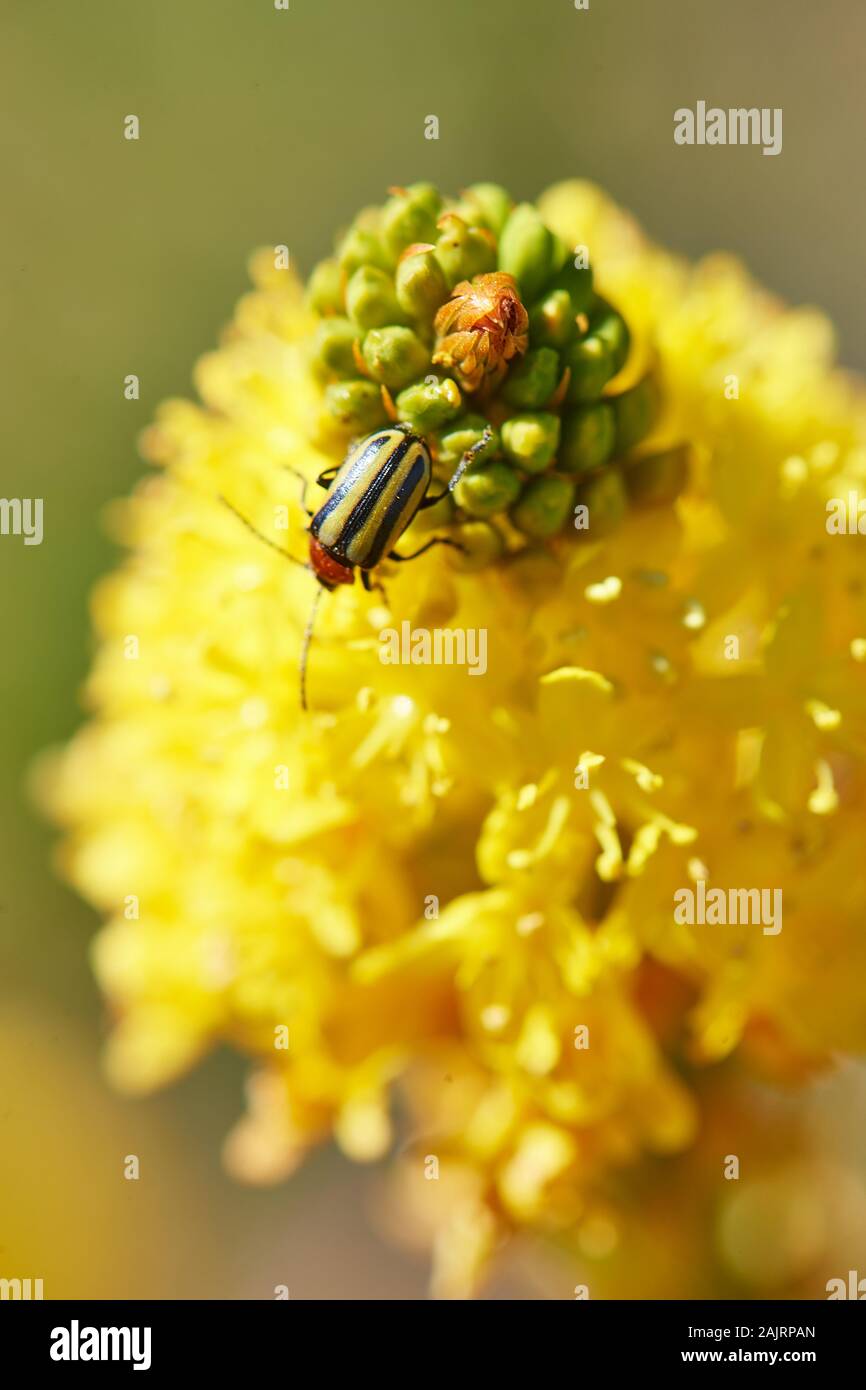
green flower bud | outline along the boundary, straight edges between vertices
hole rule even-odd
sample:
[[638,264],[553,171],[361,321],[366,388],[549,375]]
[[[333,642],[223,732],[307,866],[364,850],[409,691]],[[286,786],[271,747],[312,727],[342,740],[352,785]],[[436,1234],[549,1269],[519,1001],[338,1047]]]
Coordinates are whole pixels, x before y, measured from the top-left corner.
[[655,422],[659,407],[659,395],[657,385],[651,376],[646,376],[631,389],[609,400],[614,410],[616,429],[615,454],[619,455],[628,451],[649,433]]
[[593,302],[593,273],[591,267],[578,267],[568,260],[566,264],[553,276],[546,288],[548,293],[563,289],[569,296],[574,317],[580,314],[588,313]]
[[604,387],[614,374],[614,366],[610,350],[600,337],[590,334],[570,345],[563,352],[563,364],[572,370],[565,401],[569,404],[576,404],[599,399]]
[[542,347],[528,352],[520,362],[511,367],[501,392],[503,399],[514,408],[520,410],[537,410],[545,406],[553,394],[559,381],[561,372],[559,356],[552,348]]
[[346,288],[346,302],[347,312],[360,329],[365,330],[382,327],[402,321],[404,315],[398,303],[391,276],[381,269],[371,266],[363,266],[354,272]]
[[486,228],[498,238],[510,214],[513,203],[507,191],[499,185],[488,183],[478,183],[469,187],[462,196],[459,211],[466,221]]
[[682,444],[669,449],[628,462],[625,467],[625,483],[630,497],[637,506],[648,506],[672,503],[683,489],[688,477],[690,451],[688,445]]
[[463,548],[459,550],[450,547],[446,549],[446,556],[449,564],[459,571],[472,572],[479,570],[496,561],[502,554],[505,548],[503,536],[493,525],[484,521],[473,521],[462,524],[452,532],[452,537]]
[[[469,414],[456,421],[438,437],[437,454],[439,463],[442,468],[453,472],[468,449],[480,441],[486,428],[490,428],[486,419],[478,414]],[[478,453],[469,467],[469,472],[497,454],[500,448],[500,438],[497,430],[493,429],[486,447]]]
[[606,463],[613,453],[615,438],[615,421],[613,407],[604,401],[582,407],[578,407],[568,413],[563,420],[562,441],[558,458],[558,466],[561,471],[572,473],[582,473],[597,468]]
[[431,185],[415,185],[415,191],[408,189],[393,195],[384,206],[382,220],[382,235],[384,243],[393,258],[397,258],[406,246],[415,243],[430,243],[436,240],[436,220],[435,201],[431,196]]
[[390,270],[393,262],[384,246],[378,233],[374,229],[356,224],[350,228],[340,244],[338,251],[338,260],[341,269],[351,276],[360,266],[369,265],[385,270]]
[[400,390],[424,373],[429,364],[429,350],[410,328],[395,326],[372,329],[364,339],[362,350],[364,361],[372,377],[392,390]]
[[411,425],[414,430],[425,435],[440,428],[458,415],[462,405],[462,396],[456,383],[450,378],[437,378],[430,376],[425,380],[415,382],[400,392],[395,402],[400,419]]
[[524,203],[517,206],[510,215],[502,231],[499,246],[498,269],[513,275],[517,281],[523,301],[536,299],[552,272],[559,253],[559,246],[538,212],[531,204]]
[[352,378],[360,375],[353,351],[353,346],[358,336],[357,328],[348,319],[341,317],[331,317],[323,320],[317,327],[315,338],[315,365],[320,375]]
[[568,343],[576,332],[575,316],[570,296],[565,289],[558,289],[551,292],[530,310],[529,317],[530,341],[536,346],[548,346],[560,349]]
[[456,213],[447,213],[440,220],[435,255],[444,273],[449,289],[464,280],[470,280],[476,275],[490,272],[496,268],[496,254],[495,243],[490,233],[480,227],[470,227]]
[[363,380],[356,380],[333,383],[325,389],[325,407],[329,416],[341,426],[354,433],[367,433],[385,423],[387,415],[379,387],[372,382]]
[[608,534],[620,524],[626,513],[628,500],[622,478],[617,469],[611,468],[585,481],[578,489],[576,503],[588,507],[588,526],[586,532],[590,539]]
[[403,257],[398,264],[396,272],[396,296],[401,309],[407,314],[422,321],[429,322],[448,294],[448,287],[443,270],[433,250],[419,250]]
[[570,263],[570,251],[568,245],[554,232],[553,241],[551,267],[551,274],[555,276],[557,274]]
[[417,204],[427,209],[431,216],[438,217],[442,209],[443,201],[442,196],[437,187],[429,182],[419,181],[408,186],[405,191]]
[[342,271],[336,259],[331,258],[319,262],[314,268],[309,278],[307,289],[307,303],[312,310],[321,315],[342,314],[344,310]]
[[569,480],[551,475],[530,479],[521,496],[510,512],[511,520],[519,531],[534,539],[546,539],[558,533],[571,513],[574,499],[575,487]]
[[604,301],[600,301],[601,311],[591,317],[591,334],[601,339],[609,349],[614,367],[614,374],[618,373],[624,365],[628,356],[630,344],[630,334],[624,318],[614,309]]
[[548,466],[556,455],[560,439],[560,418],[552,413],[536,413],[514,416],[502,425],[502,446],[507,457],[528,472],[541,472]]
[[454,490],[457,503],[463,510],[476,517],[486,517],[505,510],[516,500],[520,493],[520,479],[509,464],[500,461],[473,468],[465,474]]

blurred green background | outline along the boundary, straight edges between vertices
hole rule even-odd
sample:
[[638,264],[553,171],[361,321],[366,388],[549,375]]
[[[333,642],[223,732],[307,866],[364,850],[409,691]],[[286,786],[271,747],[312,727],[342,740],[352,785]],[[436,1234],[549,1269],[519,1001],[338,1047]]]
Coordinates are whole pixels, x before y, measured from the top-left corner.
[[[866,367],[862,322],[864,6],[845,0],[726,0],[592,0],[584,13],[569,0],[436,0],[294,0],[281,12],[268,0],[7,0],[3,7],[2,154],[2,495],[45,498],[45,539],[41,548],[0,537],[0,592],[3,600],[0,921],[0,1275],[44,1276],[46,1296],[268,1297],[283,1282],[299,1297],[420,1298],[425,1290],[425,1261],[388,1250],[368,1229],[376,1179],[325,1152],[290,1184],[267,1194],[236,1188],[219,1171],[219,1144],[240,1108],[244,1064],[222,1053],[164,1096],[134,1103],[110,1095],[97,1069],[103,1014],[85,955],[95,919],[49,871],[52,835],[29,807],[23,786],[33,753],[68,736],[79,718],[75,694],[89,661],[87,591],[114,560],[99,514],[141,474],[135,438],[164,396],[189,392],[192,364],[212,343],[246,282],[246,257],[259,244],[287,243],[304,270],[329,249],[334,230],[393,184],[429,178],[454,191],[477,178],[502,181],[519,197],[533,197],[552,181],[576,175],[598,179],[658,239],[690,256],[721,247],[737,252],[768,286],[793,302],[817,303],[835,318],[845,364]],[[673,111],[702,99],[715,105],[783,107],[784,148],[774,159],[753,148],[679,148],[673,143]],[[495,1285],[494,1295],[536,1296],[526,1276],[516,1273]],[[120,1181],[123,1155],[141,1155],[142,1181]],[[130,372],[141,377],[141,400],[125,401],[122,380]],[[140,116],[140,141],[122,139],[123,118]],[[424,117],[440,120],[439,142],[424,140]]]

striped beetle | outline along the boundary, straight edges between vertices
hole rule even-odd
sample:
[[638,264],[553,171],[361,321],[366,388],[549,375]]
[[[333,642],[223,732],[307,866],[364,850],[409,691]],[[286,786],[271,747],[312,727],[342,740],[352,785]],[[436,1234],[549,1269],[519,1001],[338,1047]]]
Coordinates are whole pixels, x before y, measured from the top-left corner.
[[301,474],[302,504],[310,519],[309,562],[301,562],[256,529],[225,497],[219,498],[249,530],[288,560],[313,573],[319,585],[304,634],[300,660],[300,697],[302,709],[307,710],[306,689],[307,661],[317,607],[323,592],[354,582],[356,567],[366,590],[382,586],[371,578],[371,572],[386,558],[400,563],[417,558],[439,543],[462,551],[463,547],[450,537],[434,536],[409,555],[399,555],[393,548],[418,513],[437,504],[452,492],[470,463],[486,446],[493,435],[490,427],[465,453],[445,488],[436,495],[427,495],[432,478],[432,456],[424,439],[405,424],[399,423],[375,431],[351,445],[343,462],[322,472],[316,480],[317,485],[328,488],[328,495],[315,513],[306,506],[307,481]]

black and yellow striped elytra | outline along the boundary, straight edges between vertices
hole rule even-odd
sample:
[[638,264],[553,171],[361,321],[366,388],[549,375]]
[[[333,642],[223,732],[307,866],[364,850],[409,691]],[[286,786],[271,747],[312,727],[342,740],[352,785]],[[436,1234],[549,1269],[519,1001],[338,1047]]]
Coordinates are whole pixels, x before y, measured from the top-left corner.
[[424,440],[407,429],[394,427],[377,431],[355,444],[338,470],[326,500],[313,517],[308,531],[331,557],[348,567],[370,570],[388,556],[423,504],[432,475],[431,457]]
[[312,571],[320,585],[302,641],[300,665],[301,706],[306,709],[306,668],[315,615],[321,592],[354,582],[356,568],[367,590],[373,587],[369,573],[385,558],[401,562],[417,558],[437,544],[463,549],[459,542],[449,537],[434,536],[409,555],[399,555],[393,548],[419,511],[433,506],[454,490],[468,465],[488,444],[493,434],[489,427],[466,452],[444,490],[433,496],[427,492],[432,478],[431,454],[424,440],[407,425],[399,423],[376,431],[352,445],[342,464],[324,471],[315,481],[330,490],[319,510],[309,513],[309,560],[306,565],[260,532],[224,496],[221,500],[252,532],[293,563]]

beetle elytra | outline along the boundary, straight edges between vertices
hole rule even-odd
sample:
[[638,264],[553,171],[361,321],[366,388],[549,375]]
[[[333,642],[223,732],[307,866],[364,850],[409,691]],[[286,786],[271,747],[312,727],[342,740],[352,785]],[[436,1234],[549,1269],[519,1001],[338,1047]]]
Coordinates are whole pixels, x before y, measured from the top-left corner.
[[320,585],[303,638],[300,661],[300,694],[302,708],[306,710],[306,669],[316,610],[322,593],[354,582],[356,568],[367,591],[376,586],[370,574],[385,559],[403,562],[417,558],[439,543],[459,549],[464,548],[451,537],[434,536],[409,555],[400,555],[393,549],[418,512],[433,506],[453,491],[469,464],[487,445],[493,434],[489,427],[465,453],[444,490],[434,495],[428,494],[433,472],[430,452],[425,440],[407,425],[397,424],[375,431],[351,445],[343,463],[322,472],[316,480],[317,485],[328,488],[328,495],[316,512],[306,508],[306,478],[301,499],[309,517],[309,562],[302,562],[257,530],[223,495],[220,499],[249,530],[288,560],[312,572]]

